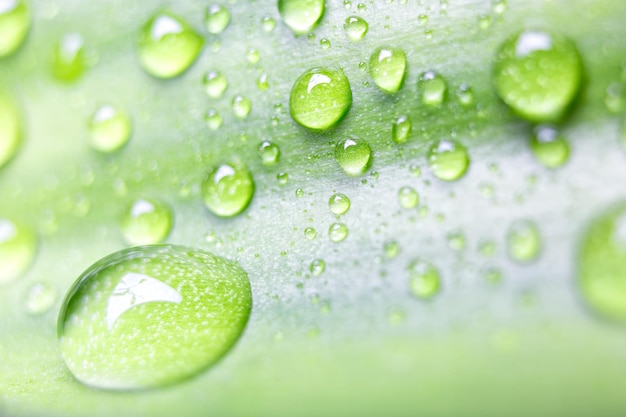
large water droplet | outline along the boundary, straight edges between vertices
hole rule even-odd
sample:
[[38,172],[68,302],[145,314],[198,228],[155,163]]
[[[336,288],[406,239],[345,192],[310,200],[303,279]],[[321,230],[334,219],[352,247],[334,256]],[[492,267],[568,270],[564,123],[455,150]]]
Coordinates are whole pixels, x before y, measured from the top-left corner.
[[346,239],[348,235],[348,227],[343,223],[338,222],[332,224],[329,228],[329,237],[331,241],[336,243],[342,241]]
[[322,68],[314,68],[307,71],[297,79],[292,88],[290,95],[290,107],[291,117],[301,125],[313,130],[325,130],[337,124],[350,109],[352,102],[352,93],[349,81],[343,72]]
[[512,224],[507,233],[507,250],[511,259],[521,263],[526,263],[532,261],[538,257],[541,245],[541,241],[538,229],[534,224],[528,221],[522,221]]
[[368,30],[368,23],[363,19],[357,16],[349,16],[345,21],[343,27],[345,32],[347,36],[351,41],[356,42],[362,39],[366,34]]
[[125,240],[129,243],[135,245],[142,245],[158,243],[162,242],[170,232],[173,221],[173,215],[171,209],[164,203],[150,199],[136,199],[127,209],[121,223],[121,227]]
[[382,90],[388,93],[395,93],[401,88],[404,80],[407,65],[405,52],[401,48],[380,47],[371,54],[369,65],[369,73],[376,85]]
[[405,143],[409,138],[410,134],[412,130],[412,124],[411,119],[407,116],[401,116],[392,124],[392,139],[397,143]]
[[231,16],[229,10],[225,7],[219,4],[212,4],[206,9],[205,22],[208,32],[212,34],[221,34],[228,25],[230,21]]
[[0,218],[0,284],[5,284],[13,281],[23,275],[32,263],[36,254],[37,242],[37,237],[30,229],[25,226],[5,218]]
[[172,78],[187,70],[197,58],[201,51],[204,42],[202,37],[186,22],[168,11],[161,11],[148,20],[142,28],[139,43],[139,59],[144,70],[154,77],[163,78]]
[[345,173],[351,176],[357,176],[362,174],[368,169],[371,164],[372,152],[370,146],[365,140],[354,138],[347,138],[338,142],[335,148],[335,159]]
[[9,162],[16,154],[21,145],[23,136],[21,116],[16,104],[13,99],[1,92],[0,93],[0,169]]
[[462,145],[455,141],[449,140],[441,140],[434,145],[428,152],[428,163],[431,170],[436,177],[442,180],[449,181],[454,181],[462,177],[467,171],[469,164],[469,157],[466,150]]
[[580,88],[582,77],[582,63],[575,45],[567,38],[541,31],[525,31],[509,39],[502,44],[495,57],[493,72],[495,89],[502,100],[518,115],[532,122],[557,122],[564,117]]
[[155,245],[127,249],[107,256],[90,267],[81,275],[68,292],[59,316],[58,329],[60,351],[67,366],[75,377],[84,384],[104,389],[140,389],[168,385],[188,378],[207,368],[221,358],[239,338],[247,322],[252,305],[251,290],[247,275],[243,269],[235,263],[205,252],[174,245]]
[[422,299],[430,299],[439,292],[441,283],[439,273],[430,263],[420,260],[414,260],[408,265],[409,279],[409,287],[412,294],[416,297]]
[[217,99],[222,97],[228,86],[228,82],[226,77],[221,73],[217,71],[210,71],[206,73],[203,79],[203,83],[207,94],[210,98],[214,98]]
[[349,209],[351,204],[349,198],[345,195],[341,193],[336,193],[331,196],[328,203],[331,212],[336,215],[342,215],[346,213]]
[[435,71],[426,71],[419,76],[418,83],[418,91],[420,95],[422,103],[429,106],[440,106],[445,100],[447,89],[447,83],[444,77]]
[[225,163],[214,168],[207,175],[202,184],[202,193],[205,204],[210,211],[216,215],[222,217],[230,217],[235,216],[243,211],[251,201],[255,187],[251,174],[248,169],[243,163],[237,162]]
[[281,17],[284,22],[296,35],[300,35],[308,33],[319,23],[323,15],[325,7],[324,0],[278,0],[278,9]]
[[53,52],[52,68],[53,76],[57,79],[64,82],[69,82],[74,81],[81,77],[87,67],[87,59],[84,45],[84,41],[81,35],[76,33],[71,33],[63,36],[59,42],[55,44]]
[[30,8],[25,0],[2,0],[0,3],[0,58],[9,55],[18,49],[22,44],[29,30],[31,23],[31,17]]
[[531,148],[537,160],[545,166],[549,168],[557,168],[563,165],[568,160],[570,152],[569,146],[566,140],[555,127],[544,125],[540,125],[535,128],[534,134],[531,140]]
[[107,153],[115,151],[119,149],[126,144],[130,137],[132,132],[132,124],[129,116],[124,112],[110,105],[103,105],[98,108],[92,116],[89,122],[89,127],[91,135],[91,146],[98,151]]

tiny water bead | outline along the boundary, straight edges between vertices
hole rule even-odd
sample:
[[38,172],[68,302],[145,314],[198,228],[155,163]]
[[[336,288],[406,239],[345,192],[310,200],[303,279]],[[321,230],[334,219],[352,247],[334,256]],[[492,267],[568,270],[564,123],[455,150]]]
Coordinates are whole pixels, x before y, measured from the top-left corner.
[[467,151],[464,146],[457,142],[452,140],[441,140],[431,147],[428,153],[428,163],[431,170],[436,177],[445,181],[455,181],[462,177],[466,172],[468,168],[470,160]]
[[268,75],[266,74],[261,74],[257,80],[257,88],[261,91],[265,91],[269,89],[270,85],[269,86]]
[[246,52],[246,60],[251,64],[255,64],[259,62],[261,58],[260,54],[257,50],[253,48],[249,48]]
[[68,292],[59,315],[58,330],[60,352],[68,368],[79,381],[93,387],[107,389],[141,389],[159,387],[172,384],[188,378],[209,367],[227,353],[243,332],[252,307],[252,298],[249,280],[245,271],[237,264],[209,253],[175,245],[152,245],[123,250],[112,254],[95,263],[82,274]]
[[511,225],[507,233],[507,251],[511,259],[520,263],[525,263],[530,262],[537,258],[539,254],[541,246],[541,239],[537,228],[531,221],[520,221]]
[[7,164],[16,154],[21,145],[23,138],[22,117],[16,104],[12,98],[0,91],[0,168]]
[[330,210],[333,214],[338,215],[342,215],[346,213],[350,208],[351,203],[349,198],[345,195],[341,193],[334,193],[330,198],[328,204]]
[[461,84],[457,90],[456,95],[459,102],[462,106],[471,106],[474,102],[474,94],[472,88],[466,84]]
[[280,148],[275,144],[269,141],[265,140],[259,145],[258,149],[259,155],[263,164],[267,166],[274,165],[278,163],[280,156]]
[[308,227],[304,229],[304,235],[307,240],[312,240],[316,238],[317,234],[316,230],[315,229],[311,227]]
[[227,8],[219,4],[213,4],[207,7],[205,17],[205,21],[206,27],[208,32],[212,34],[219,34],[223,32],[230,22],[231,17],[230,12]]
[[210,109],[205,116],[205,121],[210,130],[215,130],[219,129],[222,125],[223,121],[221,114],[214,109]]
[[317,131],[329,129],[335,125],[345,116],[352,104],[352,93],[349,80],[341,70],[335,70],[317,67],[304,72],[295,82],[290,93],[290,110],[291,116],[296,122],[305,127]]
[[546,125],[540,125],[535,128],[534,133],[531,139],[531,149],[537,160],[545,166],[549,168],[557,168],[566,163],[569,157],[570,151],[568,143],[562,134],[554,127]]
[[419,203],[419,194],[413,188],[408,186],[404,186],[399,189],[398,194],[398,200],[401,206],[405,209],[411,209],[416,207]]
[[204,40],[189,24],[179,17],[167,11],[161,11],[152,16],[143,26],[139,40],[139,56],[140,62],[145,71],[156,78],[171,78],[181,74],[193,64],[202,50]]
[[393,141],[399,144],[407,142],[410,136],[412,129],[412,123],[411,119],[407,116],[400,116],[394,122],[392,126],[392,137]]
[[132,123],[128,114],[121,110],[113,106],[107,104],[99,107],[90,118],[89,123],[89,128],[91,136],[91,145],[95,150],[105,153],[113,152],[124,146],[128,141],[132,132]]
[[320,276],[325,270],[326,264],[324,260],[320,259],[315,259],[315,260],[311,262],[309,269],[310,271],[313,276]]
[[63,36],[55,45],[53,50],[52,67],[52,74],[57,80],[65,82],[71,82],[76,80],[82,76],[87,66],[87,59],[85,50],[83,37],[79,34],[75,33],[70,33]]
[[277,182],[278,180],[279,185],[283,185],[287,184],[289,180],[289,176],[288,173],[284,172],[279,172],[276,176]]
[[26,312],[32,315],[39,315],[48,312],[53,306],[57,299],[58,295],[56,288],[46,283],[35,283],[28,288],[24,297],[24,304]]
[[426,71],[419,76],[418,83],[418,90],[422,103],[429,106],[440,106],[445,100],[447,89],[447,83],[444,77],[440,74],[434,71]]
[[230,217],[235,216],[242,212],[249,204],[254,193],[255,185],[247,166],[240,162],[231,162],[222,164],[213,168],[207,175],[202,183],[201,189],[204,202],[207,208],[214,214],[221,217]]
[[380,47],[371,54],[369,65],[369,74],[377,86],[386,93],[395,93],[402,87],[406,71],[407,65],[405,52],[401,48],[384,47]]
[[206,73],[203,79],[203,84],[207,95],[211,98],[217,99],[221,98],[228,87],[228,80],[221,72],[212,70]]
[[0,2],[0,58],[10,55],[20,47],[24,41],[31,25],[31,15],[30,8],[26,0],[4,0]]
[[233,112],[236,118],[240,119],[244,119],[248,116],[251,110],[252,106],[251,102],[248,98],[238,95],[233,98],[232,102],[232,106]]
[[366,34],[368,30],[368,23],[363,19],[357,16],[349,16],[345,21],[343,27],[345,32],[347,36],[351,41],[356,42],[362,39]]
[[311,32],[317,25],[323,16],[325,8],[325,4],[324,0],[278,0],[278,7],[279,13],[283,21],[292,31],[296,35],[302,35]]
[[326,38],[322,38],[321,40],[320,38],[320,45],[322,48],[323,49],[329,49],[331,45],[331,41]]
[[336,161],[346,174],[353,176],[358,176],[364,173],[369,167],[371,165],[372,153],[370,146],[365,140],[354,138],[347,138],[338,142],[334,152]]
[[574,44],[565,37],[541,31],[533,31],[529,30],[518,34],[505,41],[496,53],[493,68],[493,81],[497,94],[516,114],[532,122],[555,122],[561,120],[567,113],[580,88],[582,80],[582,64],[580,56]]
[[121,229],[125,239],[129,243],[135,245],[142,245],[160,243],[166,238],[171,229],[173,221],[173,215],[172,211],[166,204],[156,200],[150,199],[137,199],[131,203],[124,214],[121,224]]
[[626,321],[626,276],[624,272],[626,265],[626,205],[622,202],[601,214],[592,221],[583,238],[578,258],[578,283],[584,300],[595,312],[604,317],[622,322]]
[[398,242],[394,240],[389,240],[384,242],[383,247],[384,252],[387,259],[393,259],[397,257],[400,251],[400,248]]
[[421,260],[414,260],[408,265],[409,281],[409,289],[414,296],[420,299],[430,299],[438,293],[441,285],[439,273],[435,267],[429,263]]
[[446,236],[448,247],[452,250],[456,251],[460,251],[464,249],[466,244],[466,240],[463,233],[457,231],[450,233]]
[[35,257],[37,248],[37,236],[27,227],[5,218],[0,218],[0,285],[12,282],[24,274],[26,270],[30,267]]
[[347,226],[343,223],[338,222],[330,224],[332,225],[329,228],[329,237],[331,241],[337,243],[342,241],[346,239],[349,231]]
[[266,16],[261,19],[261,23],[262,27],[265,32],[272,32],[275,28],[276,26],[276,22],[272,17]]

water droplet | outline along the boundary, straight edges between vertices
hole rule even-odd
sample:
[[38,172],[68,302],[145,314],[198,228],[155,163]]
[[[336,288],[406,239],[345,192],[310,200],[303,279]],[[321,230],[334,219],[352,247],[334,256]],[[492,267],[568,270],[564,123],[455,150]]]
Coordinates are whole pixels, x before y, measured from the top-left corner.
[[382,90],[388,93],[395,93],[401,88],[404,80],[407,65],[405,52],[401,48],[379,47],[373,53],[370,58],[369,65],[369,73],[376,85]]
[[300,188],[298,188],[295,190],[295,194],[296,198],[300,198],[304,197],[304,190]]
[[343,4],[345,9],[348,10],[352,7],[352,2],[349,0],[343,0]]
[[423,14],[420,14],[418,17],[418,23],[423,26],[427,24],[428,20],[429,19],[427,15]]
[[240,119],[244,119],[247,117],[251,110],[252,105],[251,101],[247,98],[240,95],[238,95],[233,98],[232,103],[233,112],[236,117]]
[[67,367],[78,380],[87,385],[107,389],[142,389],[167,385],[189,378],[213,364],[228,352],[241,335],[248,320],[252,304],[250,284],[244,270],[235,263],[208,253],[174,245],[154,245],[127,249],[105,257],[87,269],[73,285],[64,301],[59,317],[58,329],[60,350]]
[[276,25],[276,22],[272,17],[264,16],[261,21],[262,27],[265,32],[271,32],[275,29]]
[[460,104],[464,106],[471,106],[474,102],[474,94],[472,88],[466,84],[462,84],[457,90],[456,96]]
[[417,178],[421,176],[421,168],[419,165],[413,164],[409,166],[409,170],[412,175]]
[[486,257],[490,257],[494,255],[496,248],[496,246],[494,242],[490,241],[484,241],[479,244],[479,245],[478,249],[481,255],[485,256]]
[[531,141],[531,148],[537,160],[545,166],[549,168],[557,168],[563,165],[568,160],[570,151],[568,143],[556,128],[548,125],[540,125],[535,128]]
[[106,153],[113,152],[119,149],[126,144],[130,137],[132,132],[132,123],[128,114],[110,105],[101,105],[94,113],[89,121],[89,128],[91,135],[91,145],[95,150]]
[[121,229],[125,239],[129,244],[138,245],[143,245],[159,243],[163,241],[167,236],[171,229],[173,221],[173,215],[171,209],[165,204],[159,201],[151,199],[137,199],[128,207],[121,222]]
[[26,292],[24,299],[24,303],[26,312],[32,315],[40,315],[49,311],[53,306],[57,299],[58,295],[57,289],[47,283],[36,283],[31,285]]
[[226,77],[221,73],[217,71],[210,71],[206,73],[203,79],[203,83],[207,94],[210,98],[214,98],[216,99],[221,98],[228,87],[228,82]]
[[279,184],[279,185],[283,185],[287,184],[289,180],[289,176],[288,173],[284,172],[279,172],[276,177]]
[[493,71],[495,89],[502,100],[518,115],[532,122],[557,122],[564,117],[580,88],[582,77],[582,65],[580,56],[574,44],[566,38],[540,31],[525,31],[505,41],[496,54]]
[[229,10],[225,7],[219,4],[211,4],[206,10],[205,21],[206,27],[209,33],[214,34],[219,34],[223,32],[230,22],[231,16]]
[[428,152],[428,163],[431,170],[436,177],[442,180],[449,181],[454,181],[465,175],[469,165],[469,157],[466,150],[462,145],[455,141],[449,140],[441,140],[434,145]]
[[444,77],[435,71],[426,71],[419,76],[418,83],[418,90],[420,93],[422,103],[429,106],[439,106],[444,102],[447,90],[447,83]]
[[411,119],[407,116],[399,116],[392,126],[392,139],[397,143],[404,143],[408,140],[411,133],[412,128],[412,124]]
[[480,15],[478,18],[479,29],[485,30],[491,27],[491,17],[488,15]]
[[366,10],[366,5],[363,3],[359,3],[357,6],[357,10],[360,12],[365,12]]
[[292,88],[290,95],[290,108],[291,116],[298,124],[313,130],[326,130],[335,125],[343,118],[350,108],[352,103],[352,93],[348,79],[343,72],[322,68],[314,68],[307,71],[298,78]]
[[488,283],[494,285],[500,283],[502,280],[502,272],[498,269],[490,268],[492,269],[487,269],[483,274],[483,279]]
[[329,208],[332,213],[336,215],[342,215],[346,213],[349,209],[351,204],[350,199],[345,195],[340,193],[336,193],[331,196],[328,203]]
[[506,9],[507,5],[506,0],[495,0],[493,3],[493,9],[494,13],[499,14],[503,14]]
[[308,227],[304,229],[304,235],[306,239],[311,240],[315,239],[317,235],[317,233],[315,229],[311,227]]
[[448,234],[446,238],[447,238],[448,247],[453,250],[456,251],[460,251],[464,249],[466,244],[465,236],[460,232],[453,232]]
[[310,272],[311,272],[313,276],[320,276],[325,270],[326,264],[324,260],[320,259],[316,259],[310,263]]
[[64,82],[69,82],[74,81],[81,77],[87,66],[86,53],[84,47],[84,41],[81,35],[76,33],[71,33],[63,36],[59,42],[55,44],[53,52],[52,69],[53,76],[57,79]]
[[393,259],[397,257],[400,251],[400,248],[398,242],[394,240],[389,240],[384,242],[383,247],[385,254],[385,256],[389,259]]
[[369,145],[365,140],[353,138],[347,138],[338,142],[335,148],[335,159],[345,173],[351,176],[358,176],[362,174],[368,169],[371,164],[372,153]]
[[280,155],[280,148],[275,144],[269,141],[265,140],[260,144],[258,149],[261,160],[263,164],[267,166],[271,165],[275,165],[279,161]]
[[398,194],[398,199],[401,206],[406,209],[411,209],[417,206],[419,202],[419,194],[413,188],[408,186],[404,186],[399,189]]
[[510,258],[518,262],[523,263],[529,262],[537,258],[541,245],[539,232],[536,226],[532,223],[528,221],[521,221],[511,225],[507,233],[507,250]]
[[584,236],[578,259],[578,281],[584,300],[594,311],[603,316],[615,320],[626,321],[626,276],[624,272],[626,265],[626,206],[623,202],[599,216],[592,221]]
[[343,27],[346,34],[349,39],[354,42],[361,40],[366,34],[368,30],[368,23],[363,19],[359,17],[355,16],[349,16],[345,21]]
[[235,216],[240,213],[247,207],[251,200],[254,193],[255,185],[250,172],[244,164],[239,162],[231,162],[214,167],[207,175],[202,184],[202,193],[205,204],[210,211],[216,215],[222,217],[230,217]]
[[323,15],[325,7],[324,0],[278,0],[278,10],[283,21],[292,31],[296,35],[302,35],[308,33],[316,27]]
[[21,46],[31,26],[31,15],[30,8],[25,0],[3,0],[0,4],[0,58],[10,55]]
[[260,54],[255,48],[251,48],[246,51],[246,60],[251,64],[255,64],[259,62],[261,57],[260,58]]
[[346,239],[348,235],[348,229],[346,225],[340,222],[332,223],[329,229],[329,237],[331,241],[336,242],[340,242]]
[[431,264],[421,260],[414,260],[408,265],[409,279],[409,287],[412,294],[419,299],[430,299],[439,292],[441,283],[439,273]]
[[267,74],[261,74],[257,80],[257,88],[261,91],[265,91],[269,89],[269,83]]
[[207,113],[205,117],[205,123],[206,121],[208,127],[212,130],[216,130],[220,128],[222,126],[223,120],[222,116],[215,110],[214,109],[210,109]]
[[17,153],[21,145],[23,137],[21,114],[14,100],[0,91],[0,168],[7,164]]
[[322,48],[323,49],[329,49],[331,45],[331,42],[326,38],[322,38],[320,41],[320,45]]
[[13,281],[20,277],[29,268],[33,261],[36,254],[37,244],[37,237],[29,228],[5,218],[0,218],[0,284],[5,284]]
[[171,13],[166,11],[161,11],[149,19],[142,28],[139,40],[139,59],[144,70],[154,77],[163,78],[172,78],[182,73],[190,67],[197,58],[201,51],[204,42],[202,37],[185,21]]
[[610,113],[617,114],[623,112],[626,106],[626,88],[623,83],[618,82],[614,82],[608,85],[606,90],[606,94],[604,100],[605,106]]

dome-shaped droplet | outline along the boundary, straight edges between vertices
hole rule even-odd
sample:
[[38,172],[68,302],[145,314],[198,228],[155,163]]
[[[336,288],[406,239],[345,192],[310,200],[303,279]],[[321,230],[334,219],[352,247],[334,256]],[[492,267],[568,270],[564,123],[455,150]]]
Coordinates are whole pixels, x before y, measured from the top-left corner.
[[314,68],[307,71],[297,79],[292,88],[290,95],[290,107],[291,117],[301,125],[313,130],[325,130],[337,124],[350,109],[352,102],[352,93],[348,79],[342,71],[320,68]]
[[406,116],[399,116],[392,126],[392,138],[394,142],[399,143],[405,143],[409,139],[412,129],[412,122],[410,118]]
[[12,98],[0,91],[0,169],[6,164],[15,156],[21,145],[23,137],[21,116],[17,106]]
[[419,194],[413,188],[408,186],[404,186],[399,189],[398,194],[398,200],[401,206],[406,209],[411,209],[415,207],[419,204]]
[[366,34],[368,30],[368,24],[365,20],[360,17],[356,16],[349,16],[345,21],[343,27],[345,32],[347,36],[351,41],[356,42],[362,39]]
[[87,60],[83,37],[79,34],[75,33],[71,33],[63,36],[58,43],[56,43],[53,50],[52,71],[54,77],[59,80],[65,82],[71,82],[76,80],[82,76],[87,66]]
[[0,285],[11,282],[23,275],[25,271],[29,268],[35,258],[37,246],[37,236],[27,227],[5,218],[0,218]]
[[554,127],[547,125],[540,125],[535,128],[534,133],[531,139],[531,148],[535,158],[545,166],[549,168],[558,168],[567,162],[570,152],[568,143],[562,134]]
[[511,259],[521,263],[525,263],[535,260],[539,254],[541,246],[541,241],[538,229],[531,221],[520,221],[511,225],[507,233],[507,250]]
[[223,32],[230,22],[231,15],[229,10],[225,7],[219,4],[212,4],[206,9],[205,20],[206,27],[208,32],[212,34],[219,34]]
[[24,304],[26,312],[32,315],[39,315],[48,312],[56,302],[58,295],[56,288],[51,285],[46,283],[39,282],[30,286],[27,290],[24,297]]
[[341,215],[346,213],[350,208],[351,203],[349,198],[345,195],[341,193],[336,193],[331,196],[328,203],[331,212],[336,215]]
[[308,33],[316,27],[323,15],[325,7],[324,0],[278,0],[278,9],[283,22],[292,30],[295,35],[300,35]]
[[205,121],[210,130],[215,130],[219,129],[222,125],[223,121],[221,114],[214,109],[210,109],[205,116]]
[[223,74],[218,71],[210,71],[205,74],[203,81],[204,87],[208,97],[217,99],[221,98],[224,93],[228,87],[228,80]]
[[409,287],[412,294],[419,299],[430,299],[439,292],[441,283],[439,273],[435,267],[429,263],[421,260],[415,260],[410,263],[408,268],[409,278]]
[[142,245],[160,243],[166,238],[171,229],[173,221],[173,216],[172,211],[166,204],[156,200],[141,198],[132,202],[124,214],[121,224],[121,229],[125,239],[129,243],[135,245]]
[[332,224],[329,228],[329,237],[331,241],[336,243],[342,241],[346,239],[348,235],[348,227],[343,223],[338,222]]
[[201,51],[204,41],[202,37],[186,22],[179,17],[167,11],[161,11],[149,19],[142,28],[139,43],[139,59],[144,70],[154,77],[161,78],[171,78],[180,74],[189,68],[197,58]]
[[275,144],[267,140],[262,142],[259,146],[258,151],[259,151],[259,155],[263,164],[268,166],[270,165],[274,165],[279,162],[280,154],[280,148]]
[[325,270],[326,264],[324,260],[320,259],[316,259],[310,263],[310,272],[311,272],[313,276],[318,276],[322,274]]
[[205,204],[210,211],[216,215],[222,217],[230,217],[235,216],[240,213],[247,207],[251,200],[254,193],[255,186],[251,174],[248,169],[243,163],[237,162],[223,164],[213,168],[207,175],[202,184],[202,194]]
[[434,145],[428,152],[428,163],[431,170],[436,177],[445,181],[454,181],[462,177],[466,172],[469,165],[469,157],[466,149],[462,145],[455,141],[449,140],[441,140]]
[[312,240],[316,238],[317,234],[316,230],[315,229],[311,227],[308,227],[304,229],[304,235],[307,240]]
[[249,99],[240,95],[238,95],[233,98],[232,102],[232,106],[233,112],[236,118],[241,119],[245,119],[249,114],[252,108],[252,104]]
[[369,73],[376,85],[382,90],[388,93],[396,93],[402,86],[406,71],[407,65],[405,52],[401,48],[384,47],[380,47],[371,54],[369,65]]
[[110,105],[101,105],[94,113],[89,121],[89,128],[91,135],[91,146],[98,151],[106,153],[116,151],[126,144],[130,137],[132,132],[132,125],[131,120],[128,114]]
[[29,6],[25,0],[4,0],[0,2],[0,58],[10,55],[20,47],[24,41],[31,25],[31,15]]
[[335,148],[335,159],[345,173],[351,176],[358,176],[362,174],[368,169],[371,164],[372,152],[370,146],[365,140],[354,138],[347,138],[338,142]]
[[77,379],[86,385],[107,389],[142,389],[172,384],[195,375],[219,360],[239,338],[247,322],[252,304],[250,284],[244,270],[235,263],[205,252],[174,245],[153,245],[128,249],[109,255],[88,268],[76,281],[65,298],[59,317],[58,328],[60,352],[68,368]]
[[429,106],[439,106],[445,101],[447,90],[447,83],[444,77],[435,71],[426,71],[419,76],[418,83],[418,90],[422,103]]

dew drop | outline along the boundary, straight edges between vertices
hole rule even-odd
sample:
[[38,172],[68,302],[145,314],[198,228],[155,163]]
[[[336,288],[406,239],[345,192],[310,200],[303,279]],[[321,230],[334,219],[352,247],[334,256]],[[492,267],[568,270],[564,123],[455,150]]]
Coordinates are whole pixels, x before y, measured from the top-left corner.
[[168,235],[171,229],[173,222],[173,214],[171,209],[164,203],[156,200],[140,198],[132,202],[126,210],[121,222],[121,228],[125,241],[133,245],[143,245],[159,243],[163,241]]
[[409,281],[409,287],[412,294],[419,299],[429,299],[436,295],[439,292],[441,283],[439,273],[430,263],[420,260],[414,260],[408,265]]
[[208,96],[216,99],[221,98],[228,87],[228,81],[226,77],[221,73],[217,71],[210,71],[206,73],[203,79],[204,88]]
[[124,146],[128,141],[132,132],[132,123],[128,114],[121,110],[113,106],[107,104],[101,106],[94,112],[89,121],[89,128],[91,136],[91,145],[95,150],[106,153],[114,152]]
[[317,26],[323,15],[325,7],[324,0],[278,0],[278,10],[283,21],[292,31],[296,35],[300,35],[307,34]]
[[362,39],[366,34],[368,30],[368,23],[363,19],[359,17],[355,16],[349,16],[345,21],[343,28],[347,36],[351,41],[356,42]]
[[265,140],[259,145],[258,150],[261,160],[264,165],[269,166],[277,164],[279,160],[280,156],[280,148],[275,144],[269,141]]
[[348,227],[343,223],[337,222],[332,224],[329,228],[329,237],[331,241],[337,243],[342,241],[346,239],[348,235]]
[[325,270],[326,264],[324,260],[320,259],[315,259],[315,260],[311,262],[310,267],[309,269],[313,276],[320,276]]
[[364,3],[359,3],[357,6],[357,10],[362,13],[365,12],[367,7],[366,6]]
[[463,84],[457,89],[456,96],[460,104],[466,107],[471,106],[474,102],[474,94],[472,88],[466,84]]
[[494,285],[500,283],[502,280],[502,273],[499,269],[491,268],[492,269],[487,269],[483,274],[483,279],[489,284]]
[[328,203],[329,208],[332,213],[336,215],[342,215],[346,213],[350,208],[351,203],[349,198],[345,195],[341,193],[336,193],[331,196]]
[[247,166],[240,162],[231,162],[222,164],[213,168],[207,175],[202,183],[202,194],[204,202],[207,208],[214,214],[221,217],[232,217],[237,215],[243,211],[249,204],[254,193],[255,185]]
[[219,4],[212,4],[206,9],[205,20],[206,27],[208,32],[212,34],[219,34],[223,32],[230,22],[231,16],[229,10],[225,7]]
[[525,263],[535,260],[539,254],[541,245],[541,241],[538,229],[534,224],[528,221],[520,221],[511,225],[507,233],[507,250],[510,257],[513,260],[521,263]]
[[369,65],[369,73],[376,85],[383,91],[389,93],[396,93],[402,86],[406,71],[407,65],[405,52],[401,48],[380,47],[371,54]]
[[493,3],[493,11],[497,14],[501,14],[505,12],[507,7],[507,5],[506,0],[495,0]]
[[76,80],[82,76],[87,66],[87,59],[84,47],[84,41],[81,35],[76,33],[70,33],[63,36],[58,43],[55,44],[53,52],[52,67],[53,76],[57,79],[64,82],[71,82]]
[[384,252],[387,259],[393,259],[397,257],[399,255],[400,249],[398,242],[394,240],[389,240],[384,242],[383,247]]
[[222,116],[214,109],[210,109],[205,116],[205,121],[210,130],[216,130],[220,128],[222,126],[223,120]]
[[285,185],[287,184],[289,180],[289,176],[288,173],[284,172],[281,172],[276,175],[277,182],[278,180],[279,185]]
[[26,0],[3,0],[0,4],[0,58],[10,55],[18,49],[24,41],[31,25],[31,13],[30,8]]
[[28,288],[25,294],[24,300],[24,304],[26,312],[32,315],[40,315],[49,311],[54,305],[58,297],[58,292],[54,287],[46,283],[35,283]]
[[423,26],[427,24],[429,19],[427,15],[423,14],[420,14],[418,17],[418,23]]
[[240,95],[238,95],[233,98],[232,103],[232,107],[234,115],[239,119],[245,119],[251,111],[252,105],[251,101],[247,98]]
[[37,235],[27,227],[5,218],[0,218],[0,284],[6,284],[14,281],[25,273],[32,263],[35,257],[37,248]]
[[257,88],[261,91],[265,91],[269,89],[269,83],[267,74],[261,74],[257,80]]
[[262,27],[265,32],[272,32],[275,28],[276,26],[276,22],[272,17],[266,16],[261,19],[261,23]]
[[14,100],[4,93],[0,92],[0,169],[15,157],[21,145],[23,138],[22,117],[18,108]]
[[311,227],[308,227],[304,229],[304,235],[307,240],[312,240],[316,238],[317,234],[316,230],[315,229]]
[[363,174],[371,165],[372,153],[370,146],[365,140],[354,138],[347,138],[338,142],[335,148],[335,159],[345,173],[351,176],[358,176]]
[[331,41],[326,38],[322,38],[320,41],[320,45],[322,48],[323,49],[329,49],[331,45]]
[[393,141],[400,144],[407,142],[410,136],[412,129],[412,124],[411,119],[407,116],[399,116],[392,126],[392,137]]
[[411,209],[416,207],[419,203],[419,194],[413,188],[408,186],[404,186],[399,189],[398,194],[398,200],[401,206],[405,209]]
[[246,60],[251,64],[255,64],[259,62],[261,58],[259,51],[253,48],[251,48],[246,51]]
[[465,175],[469,165],[469,157],[466,150],[462,145],[455,141],[449,140],[441,140],[431,147],[428,153],[428,163],[431,170],[436,177],[445,181],[455,181]]
[[455,251],[460,251],[464,249],[466,244],[465,236],[460,232],[451,232],[446,237],[449,248]]
[[534,133],[531,139],[531,149],[537,160],[545,166],[549,168],[557,168],[566,163],[569,157],[570,151],[568,143],[564,137],[555,127],[547,125],[540,125],[535,128]]
[[435,71],[426,71],[419,76],[418,83],[418,89],[422,103],[429,106],[439,106],[444,102],[447,90],[447,83],[444,77]]

